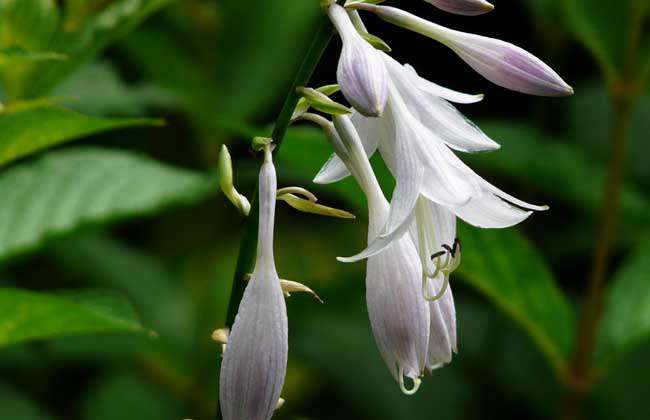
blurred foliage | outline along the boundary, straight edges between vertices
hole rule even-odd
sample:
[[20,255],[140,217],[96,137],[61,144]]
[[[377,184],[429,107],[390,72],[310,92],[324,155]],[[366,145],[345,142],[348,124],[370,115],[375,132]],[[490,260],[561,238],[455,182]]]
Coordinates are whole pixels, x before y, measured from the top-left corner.
[[[0,418],[21,420],[206,419],[214,417],[219,348],[209,334],[224,323],[242,218],[218,193],[213,169],[219,144],[228,144],[236,161],[236,183],[250,198],[258,167],[246,143],[251,136],[267,134],[305,52],[319,16],[318,1],[207,0],[0,0]],[[594,240],[616,112],[621,96],[633,103],[626,179],[619,212],[619,231],[594,362],[600,379],[587,405],[589,418],[645,419],[650,322],[648,221],[650,182],[647,163],[650,61],[649,5],[647,0],[529,0],[520,4],[497,1],[495,13],[464,21],[411,2],[391,2],[453,27],[477,25],[495,37],[507,26],[511,38],[552,63],[576,88],[576,97],[559,102],[488,91],[484,104],[462,107],[503,148],[495,153],[462,156],[479,173],[530,201],[551,204],[551,211],[535,216],[520,229],[485,231],[462,225],[463,263],[453,282],[459,320],[459,354],[451,365],[433,374],[416,397],[403,396],[388,373],[373,342],[365,307],[362,264],[341,265],[333,258],[362,249],[365,239],[365,202],[359,189],[350,179],[325,187],[310,182],[332,150],[316,127],[292,126],[277,159],[280,185],[309,185],[326,204],[355,212],[357,221],[338,221],[302,214],[280,203],[277,218],[277,264],[282,277],[307,283],[327,301],[320,306],[304,295],[288,299],[291,352],[280,419],[475,419],[499,416],[535,419],[557,417],[573,346],[578,311]],[[461,78],[457,61],[431,60],[435,49],[368,18],[368,27],[398,50],[417,47],[412,64]],[[338,41],[334,41],[314,79],[314,86],[333,82]],[[394,184],[383,162],[376,156],[372,163],[388,196]]]

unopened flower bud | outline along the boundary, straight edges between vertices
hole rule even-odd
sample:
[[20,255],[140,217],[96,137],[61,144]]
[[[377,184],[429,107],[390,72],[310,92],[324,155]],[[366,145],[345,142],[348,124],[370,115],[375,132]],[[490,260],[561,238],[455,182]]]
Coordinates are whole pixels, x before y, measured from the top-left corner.
[[232,204],[240,210],[241,214],[248,215],[250,210],[250,205],[249,200],[235,189],[233,182],[233,178],[232,159],[226,146],[222,145],[218,160],[218,171],[220,187],[223,192]]
[[387,100],[388,88],[388,76],[382,58],[377,50],[364,40],[352,23],[345,9],[334,3],[330,7],[328,13],[331,20],[342,39],[343,45],[337,71],[337,79],[343,93],[352,106],[365,116],[374,117],[381,115]]
[[553,70],[539,59],[521,48],[510,43],[492,38],[457,31],[446,28],[394,7],[380,6],[362,3],[353,6],[358,9],[370,11],[377,14],[381,18],[389,22],[416,32],[445,44],[476,71],[484,77],[497,85],[513,90],[528,94],[543,96],[565,96],[573,94],[573,89]]
[[483,14],[491,11],[495,8],[492,4],[484,0],[424,0],[427,2],[444,11],[461,15],[472,16]]

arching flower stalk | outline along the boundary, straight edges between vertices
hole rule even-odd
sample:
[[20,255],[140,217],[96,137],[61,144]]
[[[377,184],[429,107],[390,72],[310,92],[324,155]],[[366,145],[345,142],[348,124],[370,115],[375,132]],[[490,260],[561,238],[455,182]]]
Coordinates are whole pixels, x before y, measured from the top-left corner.
[[[259,176],[259,220],[257,254],[254,271],[247,285],[231,332],[228,337],[221,368],[220,385],[220,403],[224,420],[270,420],[278,403],[286,372],[288,350],[287,317],[284,294],[275,266],[273,252],[273,237],[277,182],[275,169],[272,162],[270,147],[265,146],[265,158]],[[222,333],[218,337],[223,340]]]
[[[380,252],[368,258],[366,272],[366,297],[369,316],[374,336],[381,354],[393,376],[405,394],[414,394],[420,386],[422,373],[426,370],[430,371],[451,361],[452,353],[456,351],[455,311],[450,288],[430,291],[441,295],[441,299],[431,302],[422,299],[420,281],[422,269],[415,242],[408,234],[393,241]],[[334,124],[319,116],[305,113],[302,118],[321,124],[338,157],[352,174],[367,197],[369,217],[368,239],[369,243],[377,239],[389,215],[389,205],[383,194],[370,165],[362,144],[351,120],[346,116],[333,116]],[[410,378],[412,382],[410,389],[405,383],[405,378]]]

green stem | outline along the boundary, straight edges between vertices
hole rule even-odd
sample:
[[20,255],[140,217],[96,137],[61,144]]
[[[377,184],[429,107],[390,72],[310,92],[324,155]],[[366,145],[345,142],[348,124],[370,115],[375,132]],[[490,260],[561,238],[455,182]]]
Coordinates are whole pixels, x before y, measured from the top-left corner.
[[[278,116],[271,136],[274,141],[276,155],[279,150],[290,123],[291,117],[299,99],[295,88],[307,85],[333,35],[333,29],[328,18],[324,15],[320,20],[319,26],[303,61],[296,74],[294,81],[291,86],[283,106]],[[246,284],[244,276],[252,271],[256,254],[258,218],[259,211],[256,202],[257,192],[256,188],[251,205],[251,211],[244,224],[244,231],[241,243],[235,271],[233,278],[230,297],[225,324],[227,328],[231,328],[234,322],[240,302],[243,296]],[[217,406],[216,420],[221,420],[220,410]]]
[[614,102],[615,118],[611,156],[606,184],[604,192],[604,200],[601,212],[601,221],[594,254],[591,274],[584,302],[573,356],[567,384],[569,390],[564,402],[563,417],[568,420],[575,420],[581,417],[584,400],[595,382],[595,373],[592,364],[605,289],[605,283],[616,235],[617,218],[621,190],[624,178],[625,157],[631,119],[632,103],[628,96],[623,93],[615,96]]

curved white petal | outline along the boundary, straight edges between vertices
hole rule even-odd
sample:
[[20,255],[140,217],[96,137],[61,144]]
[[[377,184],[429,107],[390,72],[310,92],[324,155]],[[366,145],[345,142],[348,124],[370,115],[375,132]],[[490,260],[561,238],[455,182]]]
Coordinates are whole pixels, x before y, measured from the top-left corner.
[[[440,299],[429,302],[430,317],[430,333],[427,360],[427,368],[430,372],[435,369],[451,362],[453,353],[457,352],[456,335],[456,324],[455,311],[452,293],[449,287]],[[441,281],[429,282],[431,288],[430,293],[437,294],[438,291],[434,285],[441,285]]]
[[356,110],[367,116],[378,116],[382,114],[387,98],[387,86],[388,82],[387,73],[383,61],[379,52],[362,38],[357,31],[344,8],[333,2],[329,9],[328,15],[341,37],[343,45],[337,71],[337,79],[343,94]]
[[438,96],[423,94],[419,88],[421,78],[387,55],[383,54],[390,77],[409,111],[422,125],[431,132],[431,136],[439,137],[448,145],[454,149],[466,152],[472,152],[499,149],[499,145],[491,139],[449,103]]
[[276,186],[276,173],[268,157],[260,173],[260,214],[257,257],[255,269],[244,293],[228,342],[221,367],[220,384],[220,402],[224,420],[270,420],[280,395],[286,372],[288,347],[287,320],[285,301],[273,259],[273,232]]
[[344,179],[350,175],[350,174],[344,162],[334,153],[333,153],[322,167],[312,181],[317,184],[330,184]]
[[420,266],[414,245],[407,235],[393,243],[382,253],[369,259],[367,264],[366,295],[369,316],[373,332],[378,348],[395,379],[399,381],[399,370],[403,371],[404,375],[413,379],[418,378],[425,367],[430,325],[430,314],[427,302],[421,299]]
[[483,94],[468,94],[456,91],[439,85],[419,76],[414,68],[408,64],[404,64],[404,68],[416,76],[418,76],[416,83],[417,88],[425,95],[432,95],[454,103],[465,104],[473,104],[481,101],[485,98]]
[[492,4],[484,0],[424,0],[444,11],[456,14],[468,16],[474,16],[486,13],[491,11],[495,8]]

